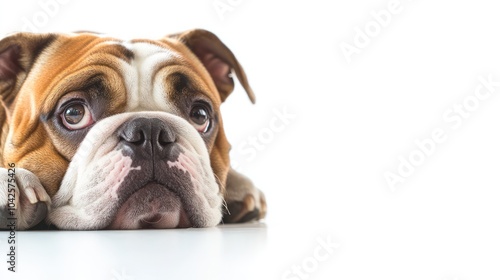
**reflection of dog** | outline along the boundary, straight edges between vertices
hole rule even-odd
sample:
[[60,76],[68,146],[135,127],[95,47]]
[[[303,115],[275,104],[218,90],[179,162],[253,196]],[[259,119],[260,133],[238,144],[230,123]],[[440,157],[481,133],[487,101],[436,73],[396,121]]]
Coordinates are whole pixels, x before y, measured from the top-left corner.
[[[17,205],[16,213],[18,229],[28,229],[43,220],[62,229],[110,229],[205,227],[217,225],[222,219],[226,222],[240,222],[262,218],[266,211],[265,199],[260,191],[247,179],[229,167],[229,146],[225,136],[219,107],[233,90],[234,84],[230,74],[232,69],[253,102],[254,96],[242,68],[230,50],[212,33],[202,30],[194,30],[169,36],[159,40],[134,40],[127,42],[90,33],[60,34],[15,34],[0,41],[0,157],[0,209],[1,227],[6,228],[8,199],[16,197]],[[9,193],[7,183],[13,177],[17,185],[16,192]],[[223,204],[223,198],[227,203],[227,211]]]

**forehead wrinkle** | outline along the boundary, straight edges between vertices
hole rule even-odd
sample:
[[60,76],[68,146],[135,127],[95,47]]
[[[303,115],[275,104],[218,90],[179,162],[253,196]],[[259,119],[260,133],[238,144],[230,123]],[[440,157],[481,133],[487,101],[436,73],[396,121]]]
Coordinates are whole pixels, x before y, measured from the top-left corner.
[[56,74],[50,79],[35,79],[37,92],[44,92],[52,90],[56,84],[63,80],[72,73],[80,71],[82,68],[95,65],[100,65],[114,68],[115,64],[115,58],[119,58],[124,60],[128,60],[129,54],[126,49],[117,44],[119,40],[110,38],[106,38],[90,35],[80,35],[76,36],[71,36],[61,37],[53,47],[55,48],[47,49],[43,55],[43,63],[36,65],[35,76]]
[[158,83],[157,74],[165,65],[170,65],[178,62],[179,54],[172,50],[163,47],[157,44],[153,44],[146,40],[136,40],[122,44],[134,53],[134,58],[124,70],[124,76],[126,80],[127,87],[128,111],[139,111],[143,110],[150,111],[158,110],[170,112],[176,112],[175,107],[167,103],[166,94],[162,83]]
[[[52,79],[36,79],[36,88],[43,92],[59,81],[61,76],[72,70],[75,66],[79,64],[88,57],[88,52],[95,47],[98,42],[98,38],[90,36],[83,36],[82,38],[70,37],[64,38],[60,38],[54,46],[54,48],[47,49],[41,58],[44,63],[37,64],[32,70],[34,77],[53,75]],[[41,96],[37,96],[38,99]]]
[[100,81],[105,85],[115,89],[121,87],[116,82],[118,81],[114,77],[120,77],[120,64],[116,64],[117,60],[106,58],[101,55],[97,57],[93,56],[86,61],[87,64],[81,65],[70,72],[61,77],[50,87],[47,90],[54,93],[44,100],[42,107],[41,113],[46,114],[53,109],[60,99],[69,92],[84,90],[88,89],[92,84],[88,82],[97,82],[97,77],[105,77]]
[[179,91],[174,89],[175,85],[171,82],[169,78],[176,74],[180,74],[187,79],[188,83],[187,87],[191,90],[196,92],[197,94],[201,94],[209,98],[211,97],[208,93],[210,89],[204,82],[204,80],[199,77],[198,73],[187,65],[177,64],[173,65],[169,65],[168,67],[164,67],[161,71],[157,72],[157,75],[162,74],[164,79],[163,80],[166,89],[166,93],[167,97],[174,99],[176,96],[174,95],[181,95],[187,93],[184,91]]
[[[161,43],[170,48],[175,49],[179,53],[183,53],[182,62],[188,68],[193,70],[201,80],[199,84],[202,84],[204,89],[206,88],[207,92],[211,92],[218,93],[218,91],[213,80],[211,76],[199,58],[183,43],[176,39],[166,37],[161,39]],[[218,94],[214,100],[219,106],[221,102],[220,97]]]
[[108,41],[100,44],[96,47],[100,47],[99,50],[129,63],[134,57],[134,53],[124,46],[122,45],[121,41]]

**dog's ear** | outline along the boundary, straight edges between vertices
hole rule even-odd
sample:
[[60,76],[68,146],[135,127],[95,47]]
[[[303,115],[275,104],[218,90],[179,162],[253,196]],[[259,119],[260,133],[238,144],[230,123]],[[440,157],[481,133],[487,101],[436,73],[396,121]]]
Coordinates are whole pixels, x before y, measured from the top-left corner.
[[14,100],[16,95],[23,83],[36,59],[46,46],[54,40],[55,36],[48,34],[19,33],[3,38],[0,42],[0,96],[5,105],[9,106]]
[[196,29],[168,36],[171,38],[177,39],[183,43],[198,57],[210,74],[219,92],[222,103],[230,94],[234,88],[234,82],[231,76],[233,70],[241,84],[247,93],[252,103],[255,103],[255,96],[249,84],[245,73],[242,67],[230,49],[215,35],[208,31],[200,29]]

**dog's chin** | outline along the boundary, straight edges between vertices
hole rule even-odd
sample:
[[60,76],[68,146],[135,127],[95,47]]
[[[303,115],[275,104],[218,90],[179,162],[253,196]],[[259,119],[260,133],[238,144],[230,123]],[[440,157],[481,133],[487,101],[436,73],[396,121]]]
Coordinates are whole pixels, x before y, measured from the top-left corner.
[[142,188],[131,195],[126,200],[119,208],[114,219],[107,228],[110,229],[142,229],[146,228],[153,229],[186,228],[192,226],[187,214],[184,209],[181,199],[174,192],[170,191],[167,187],[157,183],[149,183]]

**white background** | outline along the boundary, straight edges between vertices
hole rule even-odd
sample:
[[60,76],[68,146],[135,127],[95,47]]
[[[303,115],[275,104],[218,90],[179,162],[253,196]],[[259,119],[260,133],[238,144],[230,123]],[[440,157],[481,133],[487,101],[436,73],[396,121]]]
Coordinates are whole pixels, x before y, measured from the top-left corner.
[[[148,273],[162,279],[170,275],[193,277],[193,271],[218,270],[222,275],[206,274],[204,278],[251,279],[257,270],[262,279],[406,279],[447,280],[500,279],[499,173],[500,167],[500,87],[477,105],[456,129],[442,117],[453,106],[473,99],[475,89],[481,85],[479,77],[500,81],[500,18],[496,1],[477,0],[473,1],[397,1],[398,10],[385,25],[375,24],[373,13],[388,9],[390,0],[366,1],[248,1],[244,0],[164,1],[68,1],[49,16],[40,4],[49,0],[35,1],[10,1],[0,4],[0,34],[27,29],[25,21],[30,21],[40,32],[97,31],[123,38],[153,38],[193,28],[205,28],[217,34],[233,51],[243,66],[257,97],[257,105],[251,105],[240,85],[223,106],[223,116],[228,137],[234,148],[232,155],[240,171],[248,175],[267,196],[270,212],[263,224],[239,227],[221,228],[219,238],[230,238],[231,250],[217,251],[209,231],[165,231],[165,236],[174,235],[185,247],[174,247],[171,253],[180,256],[163,265],[158,260],[154,249],[141,251],[141,247],[165,238],[142,231],[129,233],[127,242],[105,236],[121,233],[59,233],[65,245],[86,241],[68,255],[60,255],[54,246],[58,241],[46,233],[19,234],[20,269],[31,273],[56,271],[71,272],[75,263],[91,270],[95,268],[92,251],[102,251],[96,255],[100,269],[95,279],[120,279],[109,271],[124,266],[131,279],[152,279]],[[434,129],[442,129],[446,137],[403,182],[391,189],[384,176],[385,171],[397,174],[401,156],[406,159],[418,148],[414,141],[430,137]],[[358,32],[369,26],[373,36],[348,60],[340,48],[343,42],[354,47]],[[324,261],[313,260],[321,240],[333,239],[340,245]],[[270,122],[283,110],[294,116],[269,138]],[[253,158],[240,149],[250,149],[248,141],[254,137],[266,140]],[[201,260],[188,254],[201,239],[210,244]],[[214,7],[214,3],[234,5],[221,16]],[[307,270],[302,276],[291,272],[295,265]],[[1,255],[6,251],[5,239],[0,239]],[[5,273],[7,266],[0,263],[0,273]],[[184,239],[194,232],[194,242]],[[89,250],[83,258],[78,257],[85,248]],[[25,247],[39,244],[36,251]],[[94,237],[103,243],[95,246]],[[43,265],[33,265],[43,258]]]

